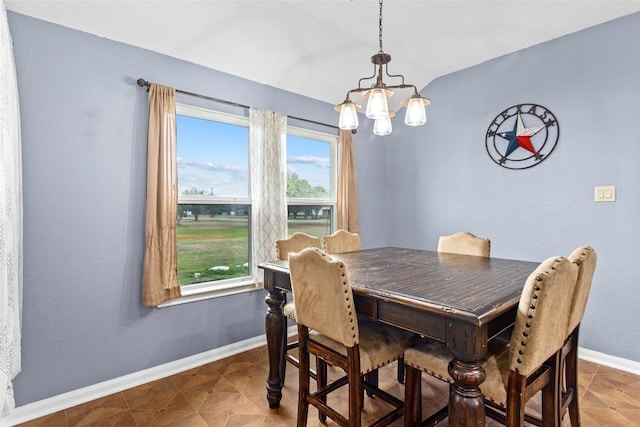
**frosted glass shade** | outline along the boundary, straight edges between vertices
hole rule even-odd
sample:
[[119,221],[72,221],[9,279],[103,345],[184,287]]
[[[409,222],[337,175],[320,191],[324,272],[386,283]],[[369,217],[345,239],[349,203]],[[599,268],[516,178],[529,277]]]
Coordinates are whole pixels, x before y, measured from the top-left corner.
[[340,111],[339,122],[339,128],[345,130],[352,130],[357,128],[359,124],[358,119],[356,105],[352,102],[346,102],[341,105]]
[[423,99],[416,97],[412,97],[407,100],[406,112],[405,119],[405,124],[409,126],[418,126],[422,125],[426,123],[426,112]]
[[373,130],[374,134],[382,136],[390,134],[392,132],[392,128],[391,119],[389,115],[384,116],[384,117],[376,119],[374,123],[374,128]]
[[368,96],[368,100],[366,110],[366,116],[371,119],[375,119],[382,118],[386,116],[388,117],[388,106],[386,93],[385,89],[379,88],[374,88],[369,91]]

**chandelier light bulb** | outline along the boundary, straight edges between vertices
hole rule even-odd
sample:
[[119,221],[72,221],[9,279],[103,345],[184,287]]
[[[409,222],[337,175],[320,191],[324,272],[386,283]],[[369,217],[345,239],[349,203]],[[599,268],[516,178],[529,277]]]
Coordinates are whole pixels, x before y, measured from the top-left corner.
[[409,126],[418,126],[422,125],[426,123],[426,112],[423,100],[423,98],[413,97],[407,100],[405,120],[405,124]]
[[366,110],[366,116],[371,119],[375,119],[382,118],[388,115],[388,106],[386,93],[385,89],[381,88],[374,88],[369,91],[368,96],[368,100]]
[[339,124],[339,128],[345,130],[352,130],[357,128],[359,124],[356,105],[352,102],[346,102],[341,105],[340,109]]
[[391,119],[394,115],[391,111],[389,115],[376,119],[375,119],[373,132],[376,135],[382,136],[390,134],[392,131],[392,126]]

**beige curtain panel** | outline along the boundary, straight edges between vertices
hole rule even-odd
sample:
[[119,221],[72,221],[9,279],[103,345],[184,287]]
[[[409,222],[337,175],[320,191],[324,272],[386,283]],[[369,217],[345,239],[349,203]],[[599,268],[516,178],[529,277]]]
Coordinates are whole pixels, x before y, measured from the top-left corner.
[[345,130],[340,130],[339,151],[339,156],[340,162],[338,176],[337,201],[337,217],[338,229],[343,229],[355,233],[359,233],[359,214],[355,160],[352,136],[351,131]]
[[175,89],[151,83],[149,91],[149,109],[147,161],[146,238],[143,279],[143,306],[156,306],[164,302],[181,296],[177,273],[177,250],[176,227],[178,191],[177,187],[176,154],[176,122]]

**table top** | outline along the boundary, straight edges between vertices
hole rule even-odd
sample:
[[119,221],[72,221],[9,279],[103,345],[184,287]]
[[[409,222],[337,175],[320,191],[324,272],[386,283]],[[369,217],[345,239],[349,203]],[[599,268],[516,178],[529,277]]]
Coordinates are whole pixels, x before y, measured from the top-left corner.
[[[346,264],[353,291],[356,295],[367,296],[397,302],[423,311],[435,313],[442,316],[449,312],[455,318],[465,318],[476,325],[480,325],[513,308],[519,300],[522,289],[529,275],[539,266],[538,262],[472,256],[402,248],[385,247],[355,252],[331,255]],[[260,264],[260,268],[284,272],[288,273],[288,261],[273,261]]]

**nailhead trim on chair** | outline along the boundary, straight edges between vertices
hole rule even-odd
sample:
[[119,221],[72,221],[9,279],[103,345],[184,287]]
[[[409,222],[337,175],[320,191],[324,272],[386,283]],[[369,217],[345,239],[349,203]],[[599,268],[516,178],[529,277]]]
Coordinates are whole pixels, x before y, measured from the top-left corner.
[[397,357],[393,357],[392,359],[388,360],[387,361],[377,365],[374,369],[369,369],[363,372],[366,373],[372,372],[380,368],[384,367],[384,366],[397,360],[401,357],[399,356]]
[[[536,309],[536,304],[539,297],[539,293],[542,288],[537,284],[534,288],[534,292],[531,298],[531,302],[527,316],[528,319],[533,319],[535,315]],[[520,342],[521,348],[518,349],[518,355],[523,356],[524,355],[530,334],[528,329],[522,332],[522,339]],[[547,274],[547,272],[542,272],[536,277],[536,281],[540,282],[543,280],[543,276]],[[531,323],[526,321],[525,325],[527,328],[531,328]],[[516,360],[518,364],[522,364],[522,360],[520,356]],[[551,270],[555,270],[555,266],[551,266]],[[559,259],[555,259],[555,263],[559,262]]]
[[431,376],[439,379],[448,383],[453,383],[453,381],[449,376],[445,377],[444,377],[440,374],[434,371],[426,369],[417,364],[408,362],[405,361],[406,364],[419,370],[426,373]]

